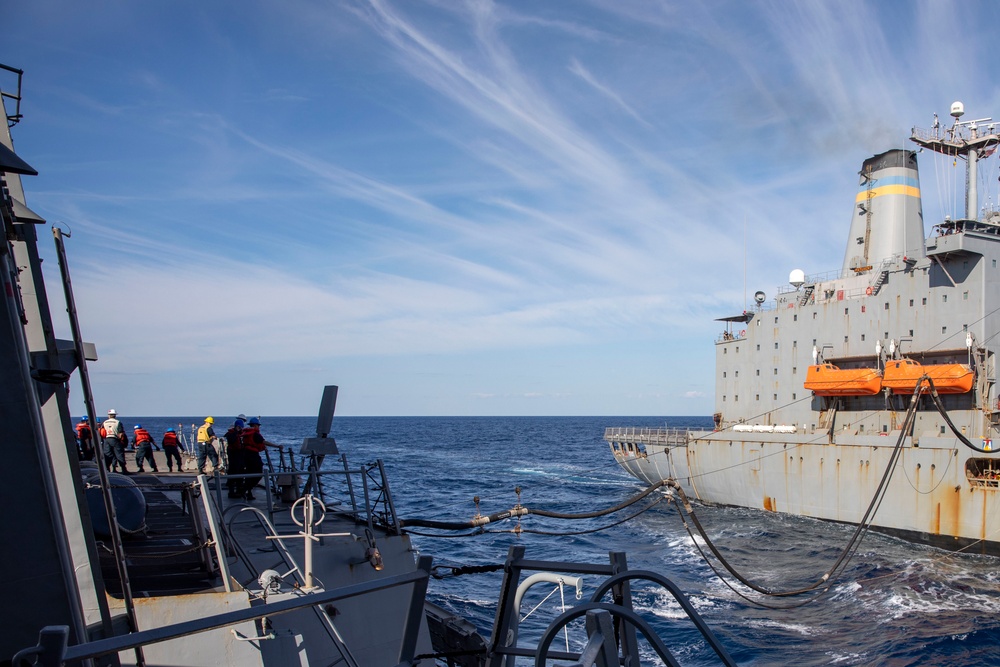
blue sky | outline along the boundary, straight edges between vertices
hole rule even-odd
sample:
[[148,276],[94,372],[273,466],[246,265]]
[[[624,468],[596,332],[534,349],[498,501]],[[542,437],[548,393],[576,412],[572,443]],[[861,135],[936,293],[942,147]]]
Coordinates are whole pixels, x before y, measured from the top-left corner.
[[[550,2],[305,0],[193,2],[5,3],[0,62],[25,70],[23,121],[13,129],[16,151],[41,173],[23,180],[30,208],[73,230],[68,249],[85,338],[96,342],[101,359],[90,367],[99,411],[113,405],[124,415],[313,414],[324,384],[339,384],[341,415],[706,415],[712,413],[715,318],[742,312],[747,294],[761,288],[771,297],[795,267],[812,274],[840,268],[861,163],[868,155],[904,145],[913,125],[925,127],[959,98],[975,118],[1000,113],[995,30],[1000,13],[997,3],[891,2]],[[41,236],[53,313],[68,337],[48,232]],[[921,158],[925,221],[943,216],[934,173]]]

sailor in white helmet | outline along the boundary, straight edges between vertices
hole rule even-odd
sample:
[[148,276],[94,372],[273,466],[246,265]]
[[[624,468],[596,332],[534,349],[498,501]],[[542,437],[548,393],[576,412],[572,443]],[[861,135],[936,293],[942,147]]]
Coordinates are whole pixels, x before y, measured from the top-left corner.
[[100,431],[103,441],[103,452],[105,464],[109,471],[113,471],[116,464],[120,466],[122,474],[130,474],[126,467],[124,452],[127,438],[121,423],[117,418],[117,413],[113,408],[108,411],[108,419],[103,422]]

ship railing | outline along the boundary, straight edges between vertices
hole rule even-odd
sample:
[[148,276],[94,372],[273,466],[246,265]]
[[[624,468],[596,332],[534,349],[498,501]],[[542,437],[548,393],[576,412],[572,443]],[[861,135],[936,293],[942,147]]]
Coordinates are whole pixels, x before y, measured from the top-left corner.
[[[310,488],[323,501],[331,513],[348,517],[360,524],[365,524],[372,530],[377,524],[399,534],[398,519],[382,459],[351,468],[345,454],[341,454],[339,461],[340,467],[316,469],[288,468],[275,470],[269,466],[260,472],[222,475],[219,471],[215,471],[216,481],[213,489],[218,507],[224,507],[223,496],[225,481],[261,478],[266,490],[266,513],[271,516],[285,508],[276,505],[275,498],[280,498],[283,504],[293,502]],[[331,497],[338,480],[342,483],[340,498]]]
[[[833,270],[816,274],[805,276],[803,285],[816,285],[824,282],[828,282],[853,277],[859,274],[851,268],[844,270]],[[879,268],[871,268],[871,273],[881,273],[902,262],[906,255],[903,253],[897,253],[879,261]],[[800,288],[792,285],[782,285],[777,288],[777,294],[780,295],[797,291]],[[857,296],[865,292],[864,287],[857,290],[850,290],[853,296]]]
[[[629,570],[624,552],[610,552],[608,564],[557,562],[525,559],[525,546],[517,545],[509,547],[501,590],[493,624],[492,643],[486,663],[490,667],[501,667],[514,664],[517,657],[534,658],[536,664],[547,664],[547,660],[567,660],[576,665],[596,665],[641,664],[637,628],[664,664],[678,664],[665,642],[632,607],[632,581],[639,581],[657,586],[673,597],[707,644],[715,653],[721,664],[735,667],[736,663],[676,584],[659,574],[643,570]],[[518,616],[517,602],[520,598],[515,592],[525,572],[542,572],[556,574],[594,575],[606,578],[587,601],[574,606],[557,617],[549,624],[534,647],[522,646],[521,641],[525,639]],[[552,650],[553,641],[567,624],[585,615],[589,617],[587,625],[588,641],[581,652]]]
[[38,645],[21,650],[15,655],[11,664],[19,665],[33,657],[35,664],[48,665],[74,664],[212,630],[253,622],[304,608],[321,606],[341,600],[396,587],[413,584],[399,655],[399,664],[411,664],[416,654],[418,634],[423,615],[423,606],[433,560],[428,556],[419,556],[416,570],[401,574],[334,589],[305,594],[297,597],[253,607],[79,644],[68,647],[69,627],[64,625],[47,626],[40,631]]
[[689,439],[690,429],[676,428],[623,427],[606,427],[604,436],[604,440],[610,443],[626,443],[647,445],[680,446],[686,445]]

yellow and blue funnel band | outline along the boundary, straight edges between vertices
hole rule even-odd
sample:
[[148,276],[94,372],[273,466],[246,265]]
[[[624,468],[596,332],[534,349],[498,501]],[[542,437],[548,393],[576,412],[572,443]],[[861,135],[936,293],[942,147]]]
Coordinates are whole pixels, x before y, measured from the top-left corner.
[[867,184],[862,185],[859,190],[856,200],[857,203],[867,201],[869,197],[873,198],[884,195],[899,195],[910,196],[920,198],[919,182],[917,178],[902,176],[889,176],[882,178],[875,179],[874,187],[869,190]]

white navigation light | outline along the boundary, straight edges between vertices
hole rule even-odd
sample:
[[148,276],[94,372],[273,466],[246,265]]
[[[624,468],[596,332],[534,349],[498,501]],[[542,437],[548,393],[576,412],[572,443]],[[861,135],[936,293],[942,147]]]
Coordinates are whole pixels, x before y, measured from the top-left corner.
[[882,350],[881,341],[877,341],[875,347],[876,351],[876,355],[880,357],[881,355]]
[[795,269],[791,271],[789,278],[789,283],[796,288],[800,287],[804,284],[805,280],[805,276],[804,272],[800,269]]
[[889,351],[890,357],[894,357],[896,346],[894,339],[890,339]]
[[971,332],[967,332],[966,340],[966,344],[967,348],[971,349],[973,341],[972,337]]
[[957,119],[964,115],[964,104],[960,101],[956,101],[952,103],[950,113],[953,117]]
[[818,358],[818,350],[815,344],[812,350],[812,357],[814,364],[817,362]]

